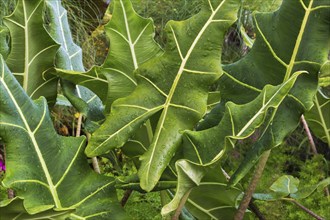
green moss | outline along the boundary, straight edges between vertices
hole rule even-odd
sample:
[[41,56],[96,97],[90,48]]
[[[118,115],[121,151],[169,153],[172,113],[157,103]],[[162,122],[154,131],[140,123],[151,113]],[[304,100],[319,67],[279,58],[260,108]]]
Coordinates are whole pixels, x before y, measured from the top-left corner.
[[143,194],[138,192],[133,192],[130,197],[125,207],[125,211],[132,217],[132,220],[158,220],[162,219],[162,217],[160,213],[162,207],[161,203],[160,194],[159,192],[152,192],[147,194]]

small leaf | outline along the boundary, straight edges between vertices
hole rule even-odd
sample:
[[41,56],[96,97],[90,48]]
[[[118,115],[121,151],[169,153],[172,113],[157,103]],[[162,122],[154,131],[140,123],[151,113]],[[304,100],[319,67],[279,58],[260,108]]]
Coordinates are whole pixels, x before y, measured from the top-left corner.
[[[84,68],[82,60],[82,51],[80,47],[74,43],[68,21],[67,12],[61,5],[61,0],[54,1],[52,0],[46,0],[46,7],[49,19],[48,30],[49,33],[56,42],[61,46],[57,53],[55,62],[57,68],[73,71],[84,71]],[[104,118],[103,114],[103,105],[96,95],[88,89],[81,86],[76,86],[71,82],[61,79],[61,87],[64,95],[68,98],[75,108],[87,118],[84,124],[86,129],[90,132],[95,130],[99,126],[98,122]]]
[[278,193],[289,195],[289,194],[296,193],[298,190],[299,183],[299,179],[289,175],[284,175],[279,178],[271,185],[270,189],[275,192]]
[[275,201],[283,198],[287,196],[287,194],[285,193],[276,193],[272,192],[274,193],[254,193],[253,196],[254,199],[266,201]]
[[295,193],[290,194],[290,197],[296,199],[302,199],[306,198],[311,195],[314,191],[318,189],[322,190],[329,185],[330,185],[330,177],[329,177],[316,184],[312,186],[305,187],[301,189],[299,189],[299,191]]

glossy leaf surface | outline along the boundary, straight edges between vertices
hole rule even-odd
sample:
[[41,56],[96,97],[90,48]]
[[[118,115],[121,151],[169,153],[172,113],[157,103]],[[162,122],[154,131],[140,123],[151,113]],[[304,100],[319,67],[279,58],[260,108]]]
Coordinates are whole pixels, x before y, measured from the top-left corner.
[[74,210],[68,210],[60,212],[51,210],[40,213],[35,215],[31,215],[27,213],[23,205],[23,201],[17,197],[13,198],[15,199],[9,200],[4,200],[0,202],[0,216],[1,220],[31,220],[35,219],[52,220],[54,219],[59,220],[64,220],[68,218],[73,211]]
[[44,0],[19,0],[14,12],[9,16],[4,18],[4,23],[9,29],[11,36],[11,51],[6,60],[7,65],[18,80],[23,88],[33,100],[42,96],[46,97],[48,102],[55,102],[57,90],[57,77],[51,74],[50,71],[54,66],[54,58],[59,47],[55,42],[48,34],[43,25]]
[[1,75],[0,79],[1,99],[0,135],[6,145],[6,174],[3,184],[5,187],[14,189],[17,196],[24,199],[24,206],[29,214],[34,214],[53,209],[57,211],[63,211],[73,209],[77,209],[73,215],[82,217],[93,216],[99,219],[107,219],[111,216],[114,217],[123,215],[117,201],[114,189],[114,179],[109,177],[99,175],[92,171],[83,152],[85,144],[85,138],[64,137],[57,135],[54,129],[50,118],[46,101],[43,97],[33,102],[26,94],[20,86],[5,64],[1,56],[0,65]]
[[171,20],[167,25],[165,30],[168,36],[165,52],[161,57],[154,58],[140,67],[135,73],[139,84],[132,94],[125,98],[117,100],[112,106],[111,113],[103,127],[93,134],[91,141],[86,150],[87,156],[93,156],[105,153],[111,149],[122,146],[144,122],[157,112],[162,111],[151,143],[147,151],[141,158],[142,162],[139,172],[142,188],[149,191],[154,187],[183,139],[181,131],[185,129],[192,129],[206,112],[207,104],[208,88],[221,74],[220,62],[221,44],[226,30],[236,19],[237,1],[205,1],[204,7],[199,14],[185,21],[176,22]]
[[[249,170],[265,150],[279,145],[288,134],[294,130],[299,123],[301,114],[312,107],[312,101],[317,89],[317,75],[321,64],[325,62],[328,52],[325,48],[329,41],[329,25],[326,21],[329,16],[329,1],[284,1],[280,9],[273,13],[256,13],[254,17],[257,33],[257,38],[250,53],[238,62],[224,67],[225,73],[218,82],[222,101],[232,101],[241,105],[242,111],[244,105],[249,106],[267,84],[277,85],[288,82],[289,78],[297,71],[308,71],[299,78],[292,89],[274,109],[270,111],[261,128],[254,127],[260,131],[256,142],[240,167],[231,179],[231,184],[237,183]],[[226,146],[235,145],[228,140],[216,141],[213,137],[222,136],[233,128],[229,126],[223,126],[226,119],[224,115],[218,126],[201,132],[190,133],[189,138],[191,144],[187,151],[190,155],[189,149],[203,148],[207,154],[200,157],[207,155],[211,156],[206,161],[212,162],[212,153],[207,152],[219,147],[218,156]],[[242,123],[246,123],[244,115],[239,116]],[[288,19],[293,21],[288,29]],[[251,128],[255,125],[247,123],[247,127]],[[195,161],[199,158],[195,157]]]
[[[237,211],[237,205],[239,201],[240,196],[243,192],[241,188],[236,187],[228,188],[227,185],[227,181],[225,177],[221,172],[221,170],[218,166],[206,172],[208,173],[204,176],[202,180],[198,187],[193,188],[190,194],[188,201],[186,202],[186,206],[189,212],[199,219],[232,219]],[[252,215],[248,210],[243,219],[250,219]]]
[[141,64],[154,57],[159,55],[162,52],[159,46],[154,40],[154,28],[152,20],[140,17],[134,10],[130,1],[118,0],[114,0],[114,10],[111,21],[105,26],[106,33],[110,40],[111,48],[105,63],[100,67],[94,67],[86,73],[78,72],[70,72],[60,71],[59,74],[62,78],[69,80],[77,84],[85,86],[95,92],[109,108],[113,101],[119,98],[126,96],[132,92],[136,86],[136,81],[133,74],[133,71],[138,68]]
[[[62,6],[60,0],[54,1],[50,0],[46,0],[46,7],[49,19],[48,32],[57,43],[61,46],[56,55],[55,63],[57,68],[73,71],[84,71],[84,68],[82,60],[82,51],[80,47],[74,43],[68,21],[67,12]],[[95,130],[99,126],[97,122],[103,119],[103,107],[101,102],[97,96],[86,88],[81,86],[77,86],[70,82],[62,79],[61,84],[62,90],[64,94],[81,114],[83,114],[88,117],[84,124],[87,130]]]
[[299,183],[299,179],[295,178],[292,176],[288,175],[284,175],[277,179],[270,187],[271,190],[277,193],[281,193],[286,194],[296,193],[298,190]]

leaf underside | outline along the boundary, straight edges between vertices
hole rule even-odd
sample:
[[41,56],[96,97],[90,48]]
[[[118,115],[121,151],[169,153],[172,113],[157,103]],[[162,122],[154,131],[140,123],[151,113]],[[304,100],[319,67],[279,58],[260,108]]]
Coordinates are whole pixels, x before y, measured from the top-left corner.
[[[51,37],[61,46],[56,55],[55,65],[58,68],[71,71],[84,71],[84,68],[82,60],[82,49],[77,45],[73,41],[68,21],[67,12],[62,6],[60,0],[56,1],[46,0],[46,6],[49,23],[47,29]],[[85,130],[90,131],[88,132],[95,130],[99,125],[99,121],[103,120],[103,106],[101,100],[91,91],[84,87],[75,85],[71,82],[62,79],[60,82],[63,93],[78,111],[87,117],[84,123]]]
[[111,20],[105,27],[106,34],[110,39],[111,48],[104,64],[100,67],[96,66],[87,72],[83,72],[65,71],[59,70],[58,73],[62,78],[69,80],[77,84],[85,86],[98,95],[106,106],[106,112],[108,112],[113,101],[119,98],[127,96],[133,91],[136,86],[136,80],[133,73],[140,65],[148,60],[161,54],[160,46],[154,41],[154,27],[152,19],[146,19],[139,16],[134,10],[130,1],[116,0],[114,2],[114,12]]

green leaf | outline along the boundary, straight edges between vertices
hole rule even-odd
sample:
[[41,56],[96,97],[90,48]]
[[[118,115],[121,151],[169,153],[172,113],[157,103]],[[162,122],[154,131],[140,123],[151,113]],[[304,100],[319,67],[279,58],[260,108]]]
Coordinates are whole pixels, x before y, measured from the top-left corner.
[[314,105],[312,109],[304,115],[308,124],[314,135],[315,135],[324,142],[327,143],[330,148],[330,98],[325,97],[320,93],[322,92],[318,92],[314,99]]
[[243,26],[241,26],[240,31],[241,34],[244,42],[245,44],[248,48],[252,48],[253,44],[254,44],[254,40],[249,37],[245,30]]
[[229,100],[239,104],[243,104],[253,100],[264,86],[268,84],[277,85],[285,81],[297,70],[306,70],[308,73],[299,78],[295,86],[288,97],[278,109],[278,114],[274,117],[273,122],[269,128],[266,135],[253,146],[243,162],[231,179],[231,184],[237,183],[249,170],[255,163],[264,151],[281,144],[286,136],[292,132],[299,125],[300,116],[311,108],[313,104],[313,98],[317,89],[317,74],[320,70],[320,66],[327,60],[328,52],[327,46],[329,43],[329,23],[325,21],[330,20],[330,5],[329,1],[317,1],[307,0],[305,1],[284,1],[280,9],[273,13],[258,13],[254,15],[254,19],[257,33],[257,38],[252,49],[248,55],[236,63],[224,67],[226,72],[219,82],[219,87],[223,100]]
[[287,194],[285,194],[272,192],[270,193],[254,193],[253,196],[254,199],[266,201],[275,201],[283,198],[287,196]]
[[139,67],[143,63],[152,58],[161,54],[161,50],[159,46],[154,40],[154,28],[152,19],[146,19],[139,16],[134,10],[130,1],[116,0],[114,2],[114,11],[111,21],[105,27],[106,34],[110,39],[111,48],[105,63],[100,67],[95,66],[92,69],[85,73],[81,72],[59,71],[59,75],[63,78],[71,81],[77,84],[85,86],[95,92],[107,106],[108,110],[114,100],[128,95],[133,91],[137,84],[133,74],[133,71]]
[[50,118],[46,101],[43,97],[33,102],[19,85],[5,64],[0,54],[0,68],[1,72],[0,83],[1,96],[0,101],[1,106],[0,123],[0,135],[6,146],[6,174],[2,184],[6,187],[14,189],[17,196],[24,199],[24,206],[29,214],[34,214],[53,209],[57,211],[62,211],[76,209],[76,212],[71,215],[83,217],[92,216],[99,219],[108,219],[111,217],[122,216],[122,212],[117,201],[116,193],[114,187],[115,182],[113,178],[99,175],[92,171],[83,152],[85,144],[85,138],[64,137],[57,135],[54,129]]
[[[221,172],[221,168],[217,166],[210,170],[209,170],[198,186],[192,189],[189,198],[186,203],[185,206],[191,214],[192,214],[198,219],[232,219],[237,211],[237,204],[239,199],[243,192],[240,188],[235,187],[229,188],[227,186],[227,181],[225,177]],[[249,212],[247,212],[244,219],[249,219]]]
[[[176,210],[179,205],[181,200],[187,192],[186,188],[190,189],[196,186],[200,185],[200,183],[205,174],[205,170],[204,167],[196,166],[195,164],[187,162],[186,160],[180,160],[175,163],[177,174],[178,172],[178,184],[175,195],[170,203],[166,205],[162,208],[162,215],[164,215],[168,214],[173,211]],[[189,171],[194,170],[194,173]]]
[[33,99],[39,98],[41,96],[45,96],[49,102],[55,102],[57,91],[57,77],[51,74],[51,69],[54,68],[54,58],[59,47],[48,34],[43,25],[44,0],[19,0],[15,10],[10,16],[4,18],[4,23],[9,29],[11,36],[11,51],[6,60],[8,66],[29,96]]
[[[183,150],[184,158],[195,163],[195,167],[185,172],[190,174],[189,177],[198,186],[200,179],[194,177],[194,173],[198,173],[202,177],[201,170],[202,168],[206,169],[213,166],[221,160],[228,150],[232,148],[237,140],[245,139],[246,138],[257,132],[260,133],[260,137],[268,141],[273,141],[273,137],[268,135],[264,135],[268,130],[272,121],[273,117],[277,114],[278,108],[289,93],[294,85],[300,72],[298,72],[291,77],[288,81],[278,86],[267,85],[258,97],[251,102],[244,105],[238,105],[228,101],[225,106],[226,110],[221,121],[217,126],[201,131],[185,131],[185,136],[183,144]],[[181,178],[179,173],[178,181],[177,192],[182,192],[180,196],[191,188],[191,186],[187,185],[187,180],[180,181]]]
[[330,77],[330,62],[329,60],[325,62],[322,66],[320,72],[320,76],[321,78],[326,77]]
[[[57,68],[74,71],[84,71],[84,68],[82,60],[82,49],[74,43],[72,37],[67,16],[67,11],[62,6],[60,0],[56,1],[46,0],[46,7],[49,19],[48,30],[49,33],[58,44],[61,45],[57,53],[55,62]],[[76,87],[73,83],[61,79],[61,84],[62,90],[64,94],[78,111],[88,117],[87,120],[84,124],[88,131],[94,131],[98,126],[98,122],[104,118],[102,113],[103,111],[103,105],[97,96],[86,88],[79,86]]]
[[118,100],[112,105],[111,112],[103,126],[93,134],[86,152],[88,156],[100,155],[114,148],[121,147],[147,119],[156,113],[161,111],[156,130],[147,152],[140,158],[142,162],[139,172],[142,188],[149,192],[155,185],[182,141],[182,130],[193,128],[206,112],[207,106],[208,89],[221,74],[220,60],[221,46],[225,32],[236,19],[238,4],[236,0],[224,1],[205,1],[204,7],[199,14],[185,21],[169,21],[165,29],[168,36],[167,43],[164,54],[147,62],[136,71],[136,76],[139,84],[132,94],[127,97]]
[[64,95],[58,94],[56,101],[56,105],[64,106],[68,107],[72,107],[72,104],[70,102]]
[[192,161],[201,165],[208,165],[213,163],[220,159],[224,155],[226,151],[234,146],[235,140],[245,139],[253,134],[258,128],[261,135],[266,131],[278,109],[294,85],[300,72],[298,72],[286,82],[278,86],[267,85],[258,97],[251,102],[244,105],[238,105],[231,102],[227,102],[225,107],[226,109],[221,121],[217,126],[201,131],[185,131],[184,148],[185,159]]
[[56,67],[71,70],[84,71],[84,68],[82,60],[82,51],[80,47],[74,43],[72,37],[68,21],[67,15],[67,11],[63,8],[61,4],[61,0],[54,1],[52,0],[45,0],[47,14],[49,18],[49,24],[47,25],[47,29],[51,37],[60,45],[61,45],[57,53],[56,58]]
[[290,194],[290,197],[296,199],[302,199],[306,198],[311,195],[314,191],[318,189],[322,190],[329,185],[330,185],[330,177],[329,177],[325,179],[319,182],[319,183],[312,186],[305,187],[301,189],[299,189],[299,191],[295,193]]
[[208,96],[207,105],[208,103],[207,107],[207,110],[210,111],[216,106],[220,103],[221,96],[219,91],[212,91],[214,92],[209,92]]
[[32,215],[28,214],[24,208],[23,204],[23,200],[22,200],[17,197],[13,198],[15,199],[9,200],[5,200],[0,202],[0,216],[1,220],[14,220],[12,219],[23,220],[35,219],[52,220],[54,219],[59,220],[64,220],[68,218],[73,211],[73,210],[62,211],[60,212],[51,210],[47,211],[34,215]]
[[299,179],[295,178],[292,176],[288,175],[284,175],[279,178],[274,182],[270,188],[270,189],[274,191],[275,192],[267,193],[257,193],[253,194],[253,198],[260,200],[269,201],[273,201],[283,199],[283,198],[288,196],[294,199],[302,199],[306,198],[311,195],[314,191],[318,189],[322,190],[329,185],[330,185],[330,178],[325,179],[314,185],[301,188],[298,188],[299,184]]
[[296,193],[298,190],[299,183],[299,179],[296,178],[290,175],[286,175],[279,177],[270,187],[271,190],[277,193],[285,194],[288,195],[292,193]]
[[242,3],[243,8],[252,11],[269,12],[278,9],[281,4],[283,0],[270,0],[266,1],[260,0],[243,0]]

